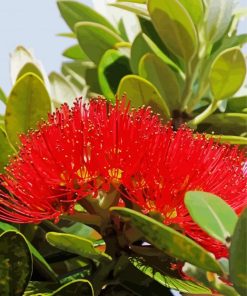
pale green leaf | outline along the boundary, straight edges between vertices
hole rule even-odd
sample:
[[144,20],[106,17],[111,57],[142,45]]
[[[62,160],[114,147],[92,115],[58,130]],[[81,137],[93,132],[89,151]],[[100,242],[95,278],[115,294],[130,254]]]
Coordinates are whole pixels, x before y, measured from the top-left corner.
[[148,0],[148,8],[151,18],[156,29],[158,33],[162,40],[171,51],[176,55],[182,58],[188,62],[195,53],[197,49],[197,36],[194,24],[190,16],[179,0],[166,0],[165,2],[158,0]]
[[205,20],[205,29],[206,41],[209,41],[213,43],[220,39],[229,27],[232,18],[234,7],[234,0],[216,0],[218,1],[212,0],[204,0],[204,3],[206,7]]
[[68,48],[63,52],[63,56],[64,56],[71,59],[78,60],[86,61],[89,60],[89,59],[78,44],[74,45]]
[[246,66],[244,57],[241,51],[237,48],[230,48],[220,53],[216,58],[212,64],[210,69],[209,78],[210,86],[213,96],[215,100],[220,100],[231,96],[240,88],[244,81],[246,74]]
[[124,40],[115,33],[106,27],[102,25],[94,23],[88,22],[81,22],[76,24],[75,29],[79,44],[82,49],[91,60],[97,64],[99,63],[101,58],[107,49],[115,48],[116,44]]
[[49,95],[42,81],[34,74],[28,73],[21,77],[16,83],[13,87],[9,96],[6,108],[5,121],[6,131],[9,139],[12,144],[15,145],[19,142],[19,133],[25,133],[31,128],[35,128],[40,120],[47,118],[47,113],[50,112],[51,104]]
[[113,25],[105,18],[100,14],[90,7],[84,4],[77,1],[65,0],[58,0],[57,3],[59,9],[62,16],[72,31],[74,31],[75,25],[76,23],[81,22],[92,22],[100,24],[106,27],[111,30],[116,32],[116,31]]
[[180,89],[179,84],[177,78],[175,74],[168,65],[163,62],[160,58],[152,54],[146,53],[142,58],[139,64],[139,74],[144,78],[152,83],[156,87],[163,98],[166,102],[170,110],[179,109],[180,101]]
[[137,15],[147,18],[149,18],[149,14],[147,10],[146,5],[141,4],[137,3],[133,3],[123,2],[121,3],[111,3],[110,5],[114,7],[122,9],[136,14]]
[[78,92],[77,94],[75,87],[61,75],[55,72],[51,72],[49,76],[50,85],[51,89],[51,95],[53,100],[60,103],[67,103],[71,106],[72,106],[75,99],[79,94]]
[[119,98],[126,94],[127,98],[131,100],[132,107],[139,107],[144,105],[152,107],[155,112],[162,114],[167,121],[170,117],[170,112],[165,102],[161,97],[159,93],[155,87],[148,81],[136,75],[126,75],[120,82],[118,89],[117,94]]

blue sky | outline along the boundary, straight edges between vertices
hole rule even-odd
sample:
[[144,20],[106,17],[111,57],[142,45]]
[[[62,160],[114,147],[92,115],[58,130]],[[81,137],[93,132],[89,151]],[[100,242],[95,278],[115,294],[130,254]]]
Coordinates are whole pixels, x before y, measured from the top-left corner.
[[[9,93],[10,89],[9,53],[14,50],[17,45],[22,45],[27,48],[32,48],[36,57],[40,60],[48,73],[54,70],[59,71],[63,57],[61,55],[62,51],[71,44],[71,40],[61,37],[55,35],[61,32],[70,32],[60,15],[55,0],[8,0],[3,2],[2,0],[0,12],[0,35],[2,40],[0,48],[0,85],[6,93]],[[88,0],[83,2],[89,4],[92,2]]]
[[[8,95],[10,88],[9,53],[12,52],[17,45],[22,45],[28,48],[32,48],[36,57],[41,61],[45,69],[49,74],[52,70],[59,71],[62,59],[64,59],[61,55],[62,51],[67,47],[72,44],[71,40],[61,37],[56,36],[57,33],[64,32],[68,32],[69,30],[59,14],[55,0],[8,0],[3,2],[2,0],[0,12],[0,34],[2,42],[0,49],[0,85]],[[241,31],[246,32],[247,23],[245,21],[241,26]],[[247,7],[247,0],[241,0],[241,5]],[[90,0],[80,1],[89,4],[91,4]]]

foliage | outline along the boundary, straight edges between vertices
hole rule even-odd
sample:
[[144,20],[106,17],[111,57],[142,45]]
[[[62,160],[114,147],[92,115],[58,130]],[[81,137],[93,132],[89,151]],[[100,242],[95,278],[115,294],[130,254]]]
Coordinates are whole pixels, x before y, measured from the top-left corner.
[[[155,106],[166,120],[173,119],[174,125],[186,122],[192,127],[200,131],[209,132],[214,132],[229,136],[225,140],[230,143],[236,140],[230,135],[239,136],[239,144],[246,142],[240,137],[246,135],[245,129],[247,122],[246,113],[241,106],[243,103],[246,108],[246,87],[242,86],[246,75],[246,65],[244,56],[240,49],[247,41],[247,34],[238,35],[236,30],[239,17],[235,9],[234,1],[218,1],[215,5],[211,0],[183,1],[168,0],[164,3],[158,0],[140,1],[119,1],[110,4],[116,8],[116,14],[120,9],[136,14],[141,30],[134,40],[130,40],[126,34],[128,30],[121,18],[118,27],[113,28],[104,17],[79,2],[59,0],[58,5],[61,15],[72,31],[77,42],[74,46],[65,50],[64,55],[72,60],[66,66],[77,64],[84,72],[85,83],[88,87],[88,94],[103,93],[109,100],[115,100],[115,95],[121,97],[125,92],[134,106],[140,106],[144,104]],[[94,80],[89,79],[87,72],[93,70],[95,74]],[[230,124],[234,129],[230,129],[224,120],[230,116]],[[233,113],[228,109],[234,101],[236,108]],[[73,54],[76,47],[78,54]]]
[[[25,133],[47,118],[46,114],[65,102],[71,106],[75,96],[90,96],[102,93],[112,102],[126,93],[133,107],[149,105],[167,121],[171,119],[175,128],[185,122],[199,132],[222,134],[221,141],[229,143],[246,145],[247,105],[247,92],[244,83],[246,76],[246,63],[241,48],[247,41],[247,34],[237,35],[239,15],[236,11],[233,0],[225,1],[199,0],[195,1],[173,0],[166,1],[152,0],[119,0],[112,4],[116,10],[123,10],[136,15],[137,22],[141,29],[132,41],[128,35],[128,29],[121,20],[115,25],[90,7],[76,1],[57,0],[61,15],[72,31],[61,35],[74,39],[75,44],[63,52],[63,56],[70,59],[61,66],[62,74],[53,72],[48,77],[40,63],[29,50],[19,45],[11,56],[11,71],[12,89],[7,97],[0,87],[0,99],[6,108],[5,114],[0,116],[0,171],[3,172],[9,156],[18,152],[20,133]],[[211,294],[213,289],[223,295],[245,295],[247,289],[246,224],[247,210],[238,217],[220,197],[204,192],[195,191],[186,193],[185,204],[194,221],[213,238],[225,244],[229,252],[229,258],[218,259],[175,228],[166,226],[154,215],[143,215],[137,208],[103,207],[102,203],[94,204],[97,214],[89,216],[81,205],[77,204],[77,214],[63,217],[57,225],[47,220],[38,225],[23,225],[0,222],[0,295],[93,295],[148,295],[170,295],[166,287],[190,294]],[[121,233],[106,235],[110,230],[100,224],[102,216],[117,220],[122,227]]]

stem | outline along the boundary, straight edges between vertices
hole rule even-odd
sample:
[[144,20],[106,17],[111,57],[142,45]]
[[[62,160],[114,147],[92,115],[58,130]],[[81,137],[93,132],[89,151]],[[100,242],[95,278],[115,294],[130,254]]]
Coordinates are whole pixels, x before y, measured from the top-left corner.
[[189,121],[189,125],[193,127],[195,127],[209,116],[216,110],[218,106],[218,102],[217,101],[213,101],[204,111],[193,119],[194,120]]

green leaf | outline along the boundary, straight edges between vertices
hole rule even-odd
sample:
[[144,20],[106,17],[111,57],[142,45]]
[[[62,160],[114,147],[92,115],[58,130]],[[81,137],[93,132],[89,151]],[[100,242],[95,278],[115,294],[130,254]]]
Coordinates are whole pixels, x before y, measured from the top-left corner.
[[131,49],[131,56],[130,63],[133,73],[138,74],[138,68],[139,62],[143,55],[144,55],[149,52],[153,52],[152,51],[150,48],[150,47],[145,40],[142,33],[141,33],[137,35],[132,44]]
[[235,112],[240,113],[238,112],[243,112],[243,110],[247,108],[247,96],[240,96],[242,97],[237,97],[227,100],[226,112]]
[[162,62],[164,62],[177,72],[181,72],[181,69],[165,54],[159,48],[146,34],[143,34],[143,37],[146,42],[150,48],[153,53],[158,57],[164,61]]
[[156,29],[162,40],[171,51],[176,55],[182,58],[187,61],[193,56],[197,49],[197,37],[195,28],[193,22],[191,18],[185,9],[182,5],[178,0],[166,0],[165,2],[158,0],[148,0],[148,8],[151,18]]
[[[72,222],[65,226],[61,227],[61,230],[67,233],[77,235],[75,236],[80,236],[93,242],[96,242],[102,239],[102,237],[96,230],[91,227],[88,226],[88,225],[77,222]],[[70,217],[69,215],[68,219]],[[65,221],[68,222],[68,221],[69,220]]]
[[156,87],[163,98],[166,102],[170,110],[179,109],[180,103],[180,89],[179,84],[177,78],[175,74],[168,65],[163,62],[160,58],[152,54],[146,53],[142,58],[139,64],[139,74],[144,78],[152,83]]
[[236,136],[226,135],[208,135],[208,138],[215,138],[215,139],[220,141],[221,143],[225,143],[241,145],[247,145],[247,138],[245,137]]
[[135,13],[137,15],[144,17],[149,18],[149,14],[146,8],[146,5],[141,4],[137,3],[138,4],[133,3],[129,3],[128,2],[124,3],[111,3],[110,5],[114,7],[118,8],[131,12]]
[[246,68],[245,59],[241,51],[237,48],[230,48],[220,53],[216,58],[212,64],[209,75],[209,80],[210,86],[213,96],[215,100],[220,100],[233,95],[241,86],[243,84],[246,74]]
[[12,144],[15,145],[19,142],[18,134],[27,132],[30,128],[34,128],[39,120],[47,118],[47,114],[50,110],[50,98],[48,93],[41,79],[34,74],[28,73],[19,79],[16,83],[12,89],[7,103],[5,119],[6,131],[9,139]]
[[237,113],[218,113],[210,116],[203,121],[203,124],[199,125],[199,131],[213,132],[218,134],[229,135],[234,135],[238,136],[246,132],[247,120],[247,114]]
[[34,63],[30,62],[29,62],[25,64],[20,70],[17,76],[16,80],[17,80],[23,76],[28,73],[32,73],[39,77],[42,80],[44,80],[43,76],[39,69]]
[[102,25],[96,23],[88,22],[81,22],[76,24],[75,29],[79,44],[82,49],[91,60],[97,64],[99,63],[101,58],[105,52],[107,50],[115,47],[116,44],[123,41],[121,37],[120,37],[115,33],[106,27]]
[[65,21],[72,31],[74,31],[75,24],[79,22],[94,22],[102,25],[115,32],[117,32],[116,31],[112,24],[105,18],[94,10],[88,6],[79,2],[75,1],[67,0],[58,0],[57,3],[59,9],[61,14]]
[[1,127],[0,128],[0,172],[2,173],[4,172],[4,168],[8,162],[9,160],[9,156],[13,154],[14,153],[13,149],[10,145],[5,132],[3,131]]
[[165,102],[161,97],[156,88],[148,81],[136,75],[126,75],[120,82],[118,89],[117,94],[119,98],[126,94],[128,99],[130,99],[133,107],[139,107],[144,105],[152,107],[154,111],[160,113],[164,115],[166,119],[170,119],[170,112]]
[[229,1],[221,0],[216,1],[212,0],[204,0],[204,3],[206,7],[205,20],[205,30],[206,40],[211,42],[213,43],[220,39],[229,27],[232,18],[234,6],[234,0],[227,0]]
[[51,95],[53,100],[60,103],[64,103],[65,102],[72,106],[74,101],[78,94],[72,84],[68,81],[61,75],[55,72],[51,72],[49,76],[49,78],[51,89]]
[[50,232],[46,234],[46,238],[49,243],[54,246],[64,251],[79,255],[79,256],[90,259],[100,261],[109,262],[110,259],[111,261],[111,257],[105,253],[101,252],[94,248],[92,241],[75,235],[69,234]]
[[4,92],[0,86],[0,101],[1,101],[5,104],[7,100],[7,98]]
[[75,280],[65,284],[59,287],[59,284],[55,283],[43,282],[30,282],[26,290],[25,291],[24,296],[46,296],[44,295],[51,296],[55,295],[60,296],[72,295],[79,296],[92,296],[94,295],[93,288],[90,282],[86,280],[82,279],[78,279],[80,280]]
[[[27,239],[26,242],[30,251],[34,258],[35,259],[41,264],[45,267],[47,273],[48,271],[52,277],[55,279],[56,277],[56,276],[54,272],[42,255],[39,252]],[[0,222],[0,233],[5,231],[9,231],[12,230],[21,234],[18,230],[17,228],[10,224],[2,222]]]
[[197,24],[201,22],[203,18],[204,11],[203,4],[201,0],[179,0],[179,1],[187,11],[189,14],[194,23]]
[[110,49],[106,51],[101,60],[98,67],[98,75],[99,83],[103,93],[107,99],[113,100],[115,99],[115,95],[117,91],[120,80],[126,75],[131,74],[129,63],[129,59],[118,51],[113,49]]
[[229,261],[230,277],[235,289],[242,295],[246,295],[247,287],[247,251],[246,253],[247,247],[247,207],[240,216],[235,229],[232,239],[230,250],[230,257]]
[[237,220],[237,215],[231,207],[227,203],[217,196],[210,193],[198,191],[191,191],[186,193],[185,198],[185,204],[193,220],[205,231],[211,236],[224,244],[228,246],[229,242],[234,230]]
[[33,57],[32,55],[27,49],[22,46],[18,46],[11,55],[10,58],[10,66],[11,80],[13,84],[14,84],[17,78],[18,74],[25,64],[28,63],[33,62]]
[[177,231],[151,218],[136,211],[130,209],[117,207],[112,207],[111,211],[115,212],[121,216],[129,219],[131,224],[135,226],[144,236],[147,240],[157,248],[170,256],[175,257],[178,259],[188,262],[204,269],[210,271],[222,274],[222,270],[220,266],[217,261],[213,258],[212,254],[209,253],[199,245],[189,238],[183,235]]
[[179,291],[183,293],[206,295],[211,295],[212,293],[209,289],[201,285],[199,285],[191,281],[178,279],[176,278],[165,275],[162,274],[151,267],[140,263],[139,260],[135,260],[134,258],[130,260],[133,265],[138,269],[151,278],[155,280],[161,284],[162,285],[171,289],[174,289]]
[[75,45],[74,45],[68,48],[63,52],[63,56],[64,56],[71,59],[78,60],[82,60],[84,61],[89,60],[89,59],[86,54],[82,51],[81,47],[77,44]]
[[88,296],[92,296],[94,295],[93,288],[90,282],[86,280],[78,279],[80,280],[75,280],[64,285],[52,293],[51,296],[57,296],[72,295],[79,296],[83,295]]
[[19,296],[23,295],[23,293],[27,285],[32,273],[32,258],[24,236],[17,232],[13,231],[7,231],[0,235],[0,271],[1,277],[0,286],[1,296],[7,296],[12,295]]
[[62,65],[62,73],[74,86],[80,90],[84,88],[86,84],[85,78],[86,72],[88,68],[93,68],[96,66],[91,62],[86,62],[76,61],[74,62],[64,62]]

